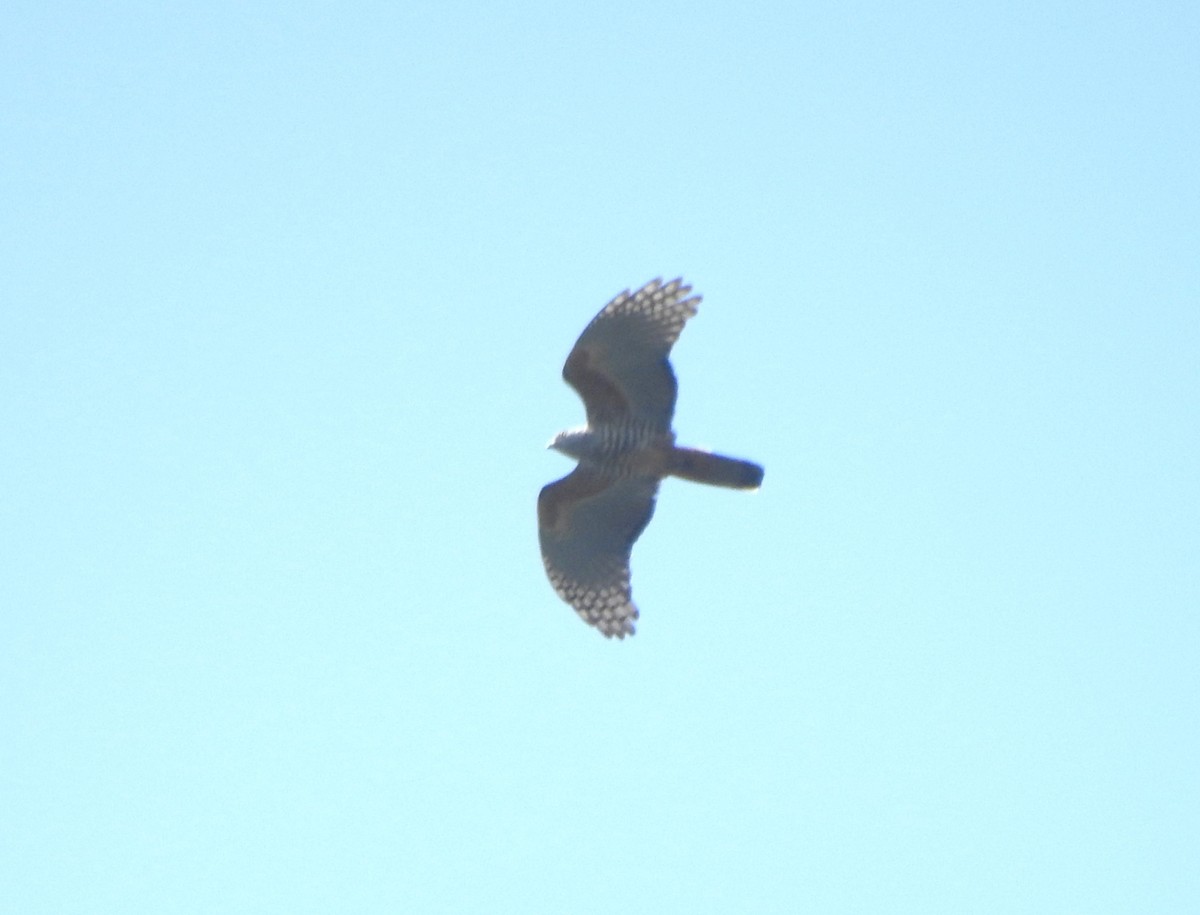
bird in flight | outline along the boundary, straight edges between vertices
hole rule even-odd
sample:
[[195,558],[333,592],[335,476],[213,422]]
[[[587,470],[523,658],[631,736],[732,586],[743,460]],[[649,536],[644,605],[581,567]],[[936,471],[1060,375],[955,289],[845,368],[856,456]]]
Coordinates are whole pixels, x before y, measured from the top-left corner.
[[587,427],[560,433],[549,446],[579,461],[569,475],[542,488],[538,500],[539,539],[545,569],[555,592],[587,622],[608,637],[633,635],[639,614],[631,596],[629,563],[632,547],[653,514],[659,484],[667,475],[734,489],[755,489],[762,483],[764,468],[754,463],[676,445],[672,422],[678,386],[667,356],[689,317],[695,315],[700,299],[680,278],[665,284],[656,278],[635,292],[624,291],[607,304],[584,330],[566,360],[562,376],[584,399]]

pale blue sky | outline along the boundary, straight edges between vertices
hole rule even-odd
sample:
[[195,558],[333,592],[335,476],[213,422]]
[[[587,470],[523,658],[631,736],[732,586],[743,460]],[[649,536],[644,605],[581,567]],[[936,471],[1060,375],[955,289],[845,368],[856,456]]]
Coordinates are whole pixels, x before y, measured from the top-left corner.
[[[8,3],[0,19],[0,743],[0,910],[8,912],[1186,912],[1200,907],[1200,179],[1200,17],[1194,4],[1042,3],[1011,4],[292,4]],[[676,349],[679,438],[763,462],[766,486],[753,496],[669,481],[633,559],[641,626],[633,641],[605,642],[554,596],[540,568],[534,514],[536,490],[571,467],[543,445],[584,413],[558,373],[575,336],[612,294],[657,276],[683,275],[705,299]]]

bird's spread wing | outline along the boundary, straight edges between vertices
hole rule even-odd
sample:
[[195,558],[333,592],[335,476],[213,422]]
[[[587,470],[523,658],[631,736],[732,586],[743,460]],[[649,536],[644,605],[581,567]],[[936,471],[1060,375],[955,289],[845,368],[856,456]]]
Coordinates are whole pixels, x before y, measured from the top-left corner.
[[571,474],[543,488],[538,499],[539,535],[544,564],[550,581],[558,594],[577,611],[582,618],[609,637],[633,634],[638,612],[631,599],[629,562],[632,546],[653,515],[658,479],[651,477],[612,478],[581,464]]
[[582,333],[565,363],[563,376],[584,399],[589,425],[636,420],[663,431],[669,430],[675,404],[677,385],[667,356],[689,317],[695,314],[700,297],[688,295],[692,288],[677,279],[663,285],[660,279],[652,281],[634,293],[624,291],[603,308]]

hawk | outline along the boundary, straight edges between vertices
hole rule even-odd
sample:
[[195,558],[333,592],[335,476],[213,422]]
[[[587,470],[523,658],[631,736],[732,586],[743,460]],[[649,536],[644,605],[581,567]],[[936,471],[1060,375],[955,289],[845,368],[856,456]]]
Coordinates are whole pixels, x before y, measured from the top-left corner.
[[667,356],[689,318],[696,314],[700,296],[688,296],[692,289],[679,278],[665,284],[656,278],[634,293],[625,290],[606,305],[584,330],[566,360],[562,375],[585,402],[587,427],[561,433],[548,446],[579,461],[574,472],[542,488],[538,500],[539,539],[545,569],[555,592],[587,622],[608,637],[634,635],[639,612],[632,601],[629,564],[632,546],[651,519],[660,482],[667,475],[734,489],[755,489],[761,485],[764,469],[753,463],[676,445],[672,422],[678,386]]

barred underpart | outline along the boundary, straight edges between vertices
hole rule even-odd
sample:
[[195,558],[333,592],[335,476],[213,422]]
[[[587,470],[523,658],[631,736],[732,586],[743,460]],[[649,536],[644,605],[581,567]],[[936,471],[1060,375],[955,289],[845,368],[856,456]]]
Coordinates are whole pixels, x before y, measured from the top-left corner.
[[661,476],[665,474],[670,452],[674,444],[674,434],[664,433],[645,423],[630,422],[600,424],[571,434],[569,447],[561,449],[586,462],[598,472],[614,477],[646,474]]

